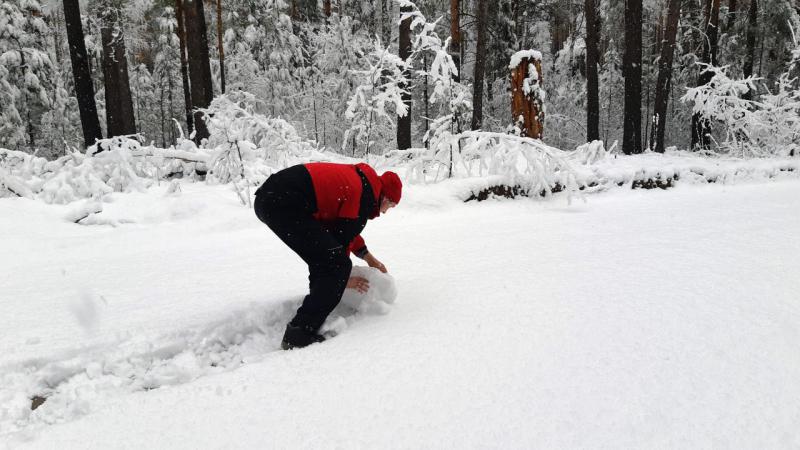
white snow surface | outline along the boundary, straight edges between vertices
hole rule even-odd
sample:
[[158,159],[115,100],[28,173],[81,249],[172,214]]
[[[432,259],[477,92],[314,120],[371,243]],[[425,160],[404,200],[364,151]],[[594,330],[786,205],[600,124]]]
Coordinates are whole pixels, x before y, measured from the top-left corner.
[[[278,351],[283,328],[307,289],[306,266],[241,204],[230,186],[162,183],[143,192],[110,194],[101,205],[50,205],[24,198],[0,198],[0,448],[596,448],[798,448],[800,437],[800,180],[780,179],[770,183],[681,185],[667,191],[616,189],[568,205],[563,197],[461,203],[465,180],[407,188],[400,206],[369,224],[364,234],[371,251],[388,266],[392,279],[363,268],[375,290],[362,304],[352,291],[344,304],[325,325],[334,337],[321,344],[290,352]],[[31,413],[31,397],[48,397]],[[94,214],[79,224],[70,222],[83,213]]]

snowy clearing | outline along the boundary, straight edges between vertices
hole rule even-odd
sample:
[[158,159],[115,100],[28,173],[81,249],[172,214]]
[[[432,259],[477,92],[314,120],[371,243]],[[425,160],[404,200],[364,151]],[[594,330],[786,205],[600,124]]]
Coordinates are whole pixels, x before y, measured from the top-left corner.
[[[800,258],[800,180],[784,180],[766,184],[681,186],[665,191],[612,190],[582,202],[513,200],[464,203],[443,194],[448,185],[411,186],[398,209],[368,225],[364,238],[396,278],[399,295],[387,315],[349,316],[341,336],[300,351],[277,352],[283,327],[307,286],[305,267],[239,202],[230,187],[182,183],[180,194],[167,194],[167,183],[143,193],[113,194],[102,214],[118,226],[82,226],[67,221],[74,207],[17,198],[0,199],[0,228],[3,234],[0,263],[0,385],[0,446],[31,448],[590,448],[651,447],[787,448],[800,446]],[[34,412],[30,409],[33,396],[48,397]]]

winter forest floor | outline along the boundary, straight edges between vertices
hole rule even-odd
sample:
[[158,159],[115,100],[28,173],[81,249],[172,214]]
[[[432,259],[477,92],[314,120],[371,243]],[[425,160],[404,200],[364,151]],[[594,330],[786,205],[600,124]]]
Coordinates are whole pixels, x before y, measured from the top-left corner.
[[[181,195],[165,195],[166,185],[135,194],[116,194],[103,213],[118,226],[73,224],[66,220],[70,208],[18,198],[0,198],[0,448],[596,448],[800,448],[800,224],[800,179],[742,184],[679,185],[669,190],[611,190],[568,205],[563,198],[431,203],[428,191],[443,187],[411,187],[398,208],[366,227],[367,244],[396,277],[399,296],[389,315],[354,317],[342,334],[322,344],[291,352],[278,351],[281,330],[306,288],[306,267],[236,200],[229,187],[184,183]],[[47,399],[31,413],[31,397]]]

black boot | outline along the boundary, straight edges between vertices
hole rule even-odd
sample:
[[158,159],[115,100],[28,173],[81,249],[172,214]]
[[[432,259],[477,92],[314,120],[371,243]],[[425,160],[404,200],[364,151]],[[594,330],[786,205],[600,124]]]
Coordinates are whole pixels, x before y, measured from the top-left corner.
[[296,326],[288,324],[281,344],[282,350],[288,350],[296,348],[302,348],[312,344],[325,341],[324,337],[308,327]]

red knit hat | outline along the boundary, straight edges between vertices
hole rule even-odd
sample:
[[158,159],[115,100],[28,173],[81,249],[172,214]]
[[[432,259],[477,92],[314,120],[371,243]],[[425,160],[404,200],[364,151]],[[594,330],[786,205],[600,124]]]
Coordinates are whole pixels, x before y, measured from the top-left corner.
[[402,191],[402,183],[399,177],[396,173],[389,171],[383,173],[380,177],[382,185],[382,193],[387,199],[396,204],[400,202]]

